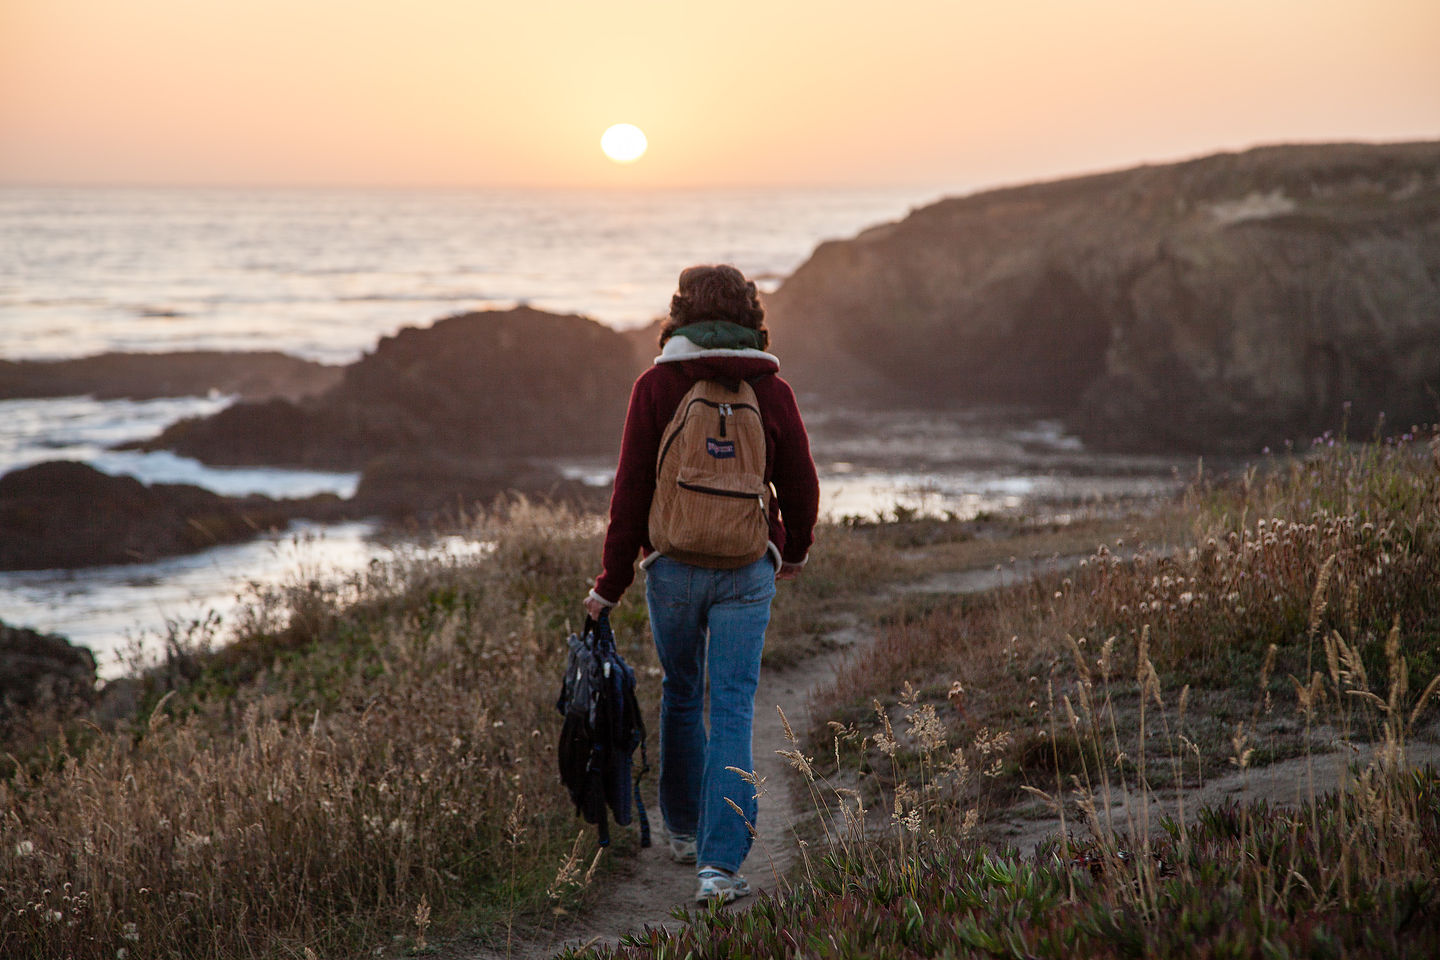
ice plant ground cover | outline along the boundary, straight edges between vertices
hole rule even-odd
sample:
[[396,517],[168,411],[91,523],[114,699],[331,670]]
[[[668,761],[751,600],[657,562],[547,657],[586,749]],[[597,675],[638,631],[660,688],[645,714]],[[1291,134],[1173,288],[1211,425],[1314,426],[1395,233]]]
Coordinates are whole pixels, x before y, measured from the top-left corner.
[[[650,930],[581,957],[787,956],[1160,957],[1276,956],[1431,957],[1440,946],[1440,784],[1433,767],[1412,765],[1411,752],[1434,744],[1440,612],[1440,438],[1432,434],[1385,443],[1324,445],[1224,483],[1196,482],[1185,498],[1191,545],[1127,557],[1104,545],[1077,570],[976,598],[936,598],[900,615],[868,654],[854,659],[814,715],[832,716],[787,752],[816,809],[800,868],[786,892],[744,911],[696,911],[673,933]],[[1239,777],[1284,757],[1298,758],[1299,800],[1285,805],[1208,796],[1206,782]],[[1018,850],[993,836],[996,823],[1026,809],[1053,830],[1031,850]]]

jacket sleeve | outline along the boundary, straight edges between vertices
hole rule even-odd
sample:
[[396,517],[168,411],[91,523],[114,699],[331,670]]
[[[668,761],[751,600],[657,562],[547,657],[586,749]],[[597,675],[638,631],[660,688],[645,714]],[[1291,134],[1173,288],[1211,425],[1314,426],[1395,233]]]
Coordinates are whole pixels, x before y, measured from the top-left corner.
[[777,439],[772,475],[785,532],[782,560],[788,563],[804,563],[813,542],[819,504],[819,486],[807,433],[792,391],[788,384],[776,378],[782,388],[779,399],[781,436]]
[[595,581],[593,594],[606,604],[615,604],[634,580],[634,561],[648,541],[648,518],[655,487],[654,466],[658,451],[662,426],[656,422],[652,380],[642,374],[632,389],[610,505],[609,518],[603,549],[602,572]]

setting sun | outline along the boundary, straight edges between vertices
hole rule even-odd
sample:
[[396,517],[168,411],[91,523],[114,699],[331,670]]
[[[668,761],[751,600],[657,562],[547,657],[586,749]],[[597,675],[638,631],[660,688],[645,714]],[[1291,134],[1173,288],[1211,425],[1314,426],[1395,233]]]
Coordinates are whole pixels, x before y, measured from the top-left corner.
[[636,125],[625,123],[611,125],[601,137],[601,148],[607,157],[618,163],[630,163],[640,158],[646,151],[648,144],[645,134]]

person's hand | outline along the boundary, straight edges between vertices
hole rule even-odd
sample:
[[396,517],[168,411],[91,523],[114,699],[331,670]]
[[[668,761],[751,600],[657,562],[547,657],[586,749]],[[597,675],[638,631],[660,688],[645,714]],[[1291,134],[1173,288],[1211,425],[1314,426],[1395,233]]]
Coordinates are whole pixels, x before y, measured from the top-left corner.
[[776,573],[776,580],[785,580],[792,581],[798,579],[803,569],[803,564],[782,562]]
[[601,613],[608,607],[593,596],[587,596],[583,603],[584,607],[588,616],[592,619],[599,619]]

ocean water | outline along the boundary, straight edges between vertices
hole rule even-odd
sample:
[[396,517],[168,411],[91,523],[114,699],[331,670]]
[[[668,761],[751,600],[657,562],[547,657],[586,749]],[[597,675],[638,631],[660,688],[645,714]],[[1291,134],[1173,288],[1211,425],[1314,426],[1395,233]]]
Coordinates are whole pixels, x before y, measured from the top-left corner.
[[[524,303],[559,312],[578,312],[620,328],[646,324],[665,311],[679,270],[698,262],[733,262],[769,288],[798,266],[822,240],[846,237],[944,195],[939,188],[844,190],[598,191],[407,191],[0,188],[0,359],[58,359],[112,351],[277,350],[332,363],[352,362],[385,335],[459,312]],[[196,483],[225,493],[299,496],[326,490],[348,496],[357,481],[352,475],[216,470],[166,455],[105,454],[104,447],[151,436],[177,418],[210,414],[232,398],[208,397],[138,403],[61,400],[0,402],[0,473],[60,455],[152,481]]]
[[[943,196],[943,188],[840,190],[729,190],[655,193],[534,191],[394,191],[0,188],[0,359],[56,359],[110,351],[277,350],[329,362],[350,362],[403,326],[423,326],[452,313],[526,303],[549,310],[581,313],[619,328],[644,325],[665,311],[679,270],[699,262],[731,262],[771,290],[824,240],[844,238]],[[985,511],[1041,509],[1056,513],[1107,497],[1152,496],[1174,488],[1173,466],[1162,461],[1096,457],[1052,423],[968,418],[879,418],[866,430],[827,430],[822,416],[814,431],[826,513],[833,517],[891,515],[898,509],[972,516]],[[329,569],[340,575],[392,554],[367,523],[315,528],[143,566],[0,574],[0,620],[69,635],[96,648],[106,673],[118,671],[117,650],[153,647],[174,624],[229,610],[257,585]],[[354,493],[356,475],[270,469],[217,469],[169,454],[114,451],[116,444],[152,436],[179,418],[214,413],[234,398],[210,396],[142,401],[99,401],[89,397],[0,401],[0,473],[48,459],[74,459],[149,482],[188,482],[233,495],[304,496],[319,492]],[[614,463],[562,462],[570,475],[605,483]]]
[[639,193],[540,191],[407,192],[0,188],[0,358],[66,358],[109,350],[276,349],[330,362],[348,362],[403,325],[425,325],[439,316],[486,307],[526,303],[557,312],[578,312],[618,327],[642,325],[664,312],[680,269],[698,262],[729,262],[771,286],[797,267],[822,240],[848,237],[868,226],[896,218],[945,194],[938,188],[875,190],[747,190]]

